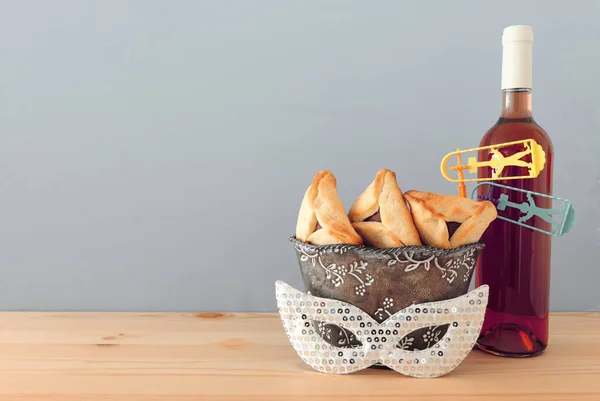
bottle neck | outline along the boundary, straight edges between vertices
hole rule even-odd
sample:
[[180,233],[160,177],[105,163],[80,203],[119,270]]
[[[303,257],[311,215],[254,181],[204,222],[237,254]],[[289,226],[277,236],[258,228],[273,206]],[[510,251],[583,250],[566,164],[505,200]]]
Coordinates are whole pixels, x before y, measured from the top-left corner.
[[502,108],[500,117],[507,119],[517,119],[530,118],[532,117],[531,102],[531,89],[522,89],[516,90],[506,89],[502,91]]
[[524,26],[513,26],[505,29],[503,33],[502,79],[501,83],[502,95],[502,109],[501,118],[512,119],[522,119],[531,118],[532,57],[533,34],[530,27]]

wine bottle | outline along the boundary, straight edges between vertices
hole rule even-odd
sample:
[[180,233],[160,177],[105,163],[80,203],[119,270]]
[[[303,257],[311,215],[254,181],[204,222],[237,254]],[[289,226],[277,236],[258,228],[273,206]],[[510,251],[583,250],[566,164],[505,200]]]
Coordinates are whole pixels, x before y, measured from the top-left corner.
[[[475,273],[477,286],[485,284],[490,286],[489,299],[484,323],[477,344],[478,348],[494,355],[520,357],[533,356],[542,353],[548,344],[548,323],[551,255],[551,236],[501,219],[496,219],[489,227],[481,239],[486,244],[479,257]],[[531,106],[532,94],[532,56],[533,32],[530,26],[517,25],[504,28],[502,39],[503,52],[501,89],[502,93],[502,108],[498,122],[481,138],[480,147],[533,138],[543,149],[546,156],[545,166],[537,178],[504,180],[495,182],[520,189],[552,195],[552,172],[554,155],[553,146],[548,135],[533,119]],[[526,167],[510,167],[503,168],[499,177],[528,175]],[[499,149],[504,157],[524,150],[524,146],[520,144]],[[509,196],[513,202],[519,203],[527,201],[525,192],[512,191]],[[502,213],[512,220],[517,221],[521,215],[521,211],[515,208]],[[549,229],[548,224],[534,215],[534,220],[527,223],[542,229]],[[488,150],[480,150],[478,160],[490,160],[495,156]],[[488,168],[478,170],[478,177],[490,178],[493,171]],[[536,205],[549,209],[552,205],[550,199],[540,199]],[[522,160],[531,162],[531,155],[526,155]],[[485,195],[482,188],[478,195]]]

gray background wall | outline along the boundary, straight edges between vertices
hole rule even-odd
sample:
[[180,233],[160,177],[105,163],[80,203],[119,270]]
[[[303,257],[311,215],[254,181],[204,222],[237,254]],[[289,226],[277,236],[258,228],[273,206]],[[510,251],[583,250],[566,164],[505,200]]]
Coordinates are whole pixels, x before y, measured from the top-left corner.
[[600,310],[598,286],[600,279],[600,97],[600,1],[501,1],[420,2],[396,1],[106,1],[0,1],[0,310],[275,311],[273,282],[280,278],[300,287],[301,282],[289,236],[293,234],[301,199],[316,170],[331,169],[337,177],[340,195],[347,208],[382,167],[396,171],[401,188],[455,193],[455,186],[442,178],[438,168],[441,156],[457,147],[474,146],[498,117],[500,102],[501,34],[505,25],[528,24],[534,28],[534,116],[553,138],[555,149],[555,195],[572,198],[580,218],[574,232],[553,242],[552,311]]

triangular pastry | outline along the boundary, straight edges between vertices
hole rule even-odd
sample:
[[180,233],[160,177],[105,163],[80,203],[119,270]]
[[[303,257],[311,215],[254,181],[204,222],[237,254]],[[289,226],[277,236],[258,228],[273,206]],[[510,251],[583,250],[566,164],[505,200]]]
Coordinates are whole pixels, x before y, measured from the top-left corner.
[[336,179],[330,171],[320,171],[315,176],[311,184],[305,193],[300,209],[296,229],[296,239],[316,245],[339,244],[347,244],[362,245],[363,240],[353,228],[347,216],[342,203],[338,196],[336,186]]
[[[404,194],[405,198],[409,205],[413,219],[423,241],[427,245],[447,249],[454,248],[479,241],[482,235],[489,225],[497,216],[497,210],[493,203],[486,201],[477,202],[471,199],[456,196],[436,194],[411,190]],[[460,224],[453,233],[449,229],[453,222]]]
[[421,245],[419,234],[413,222],[412,218],[397,182],[395,173],[386,169],[382,169],[377,174],[374,180],[356,200],[350,209],[348,215],[353,227],[363,238],[366,244],[378,248],[386,248],[413,245]]

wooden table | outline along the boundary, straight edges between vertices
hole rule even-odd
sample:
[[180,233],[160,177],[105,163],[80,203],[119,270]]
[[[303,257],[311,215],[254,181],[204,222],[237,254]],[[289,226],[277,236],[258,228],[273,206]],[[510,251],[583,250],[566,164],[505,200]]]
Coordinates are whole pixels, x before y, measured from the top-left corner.
[[551,345],[541,357],[523,359],[510,359],[491,356],[474,350],[461,365],[444,377],[433,379],[415,379],[390,371],[371,369],[345,376],[327,375],[313,371],[300,360],[289,344],[277,314],[232,314],[212,313],[190,314],[78,313],[10,313],[0,313],[0,400],[22,401],[65,400],[216,400],[292,400],[296,401],[337,400],[536,400],[600,400],[600,313],[556,314],[551,315]]

